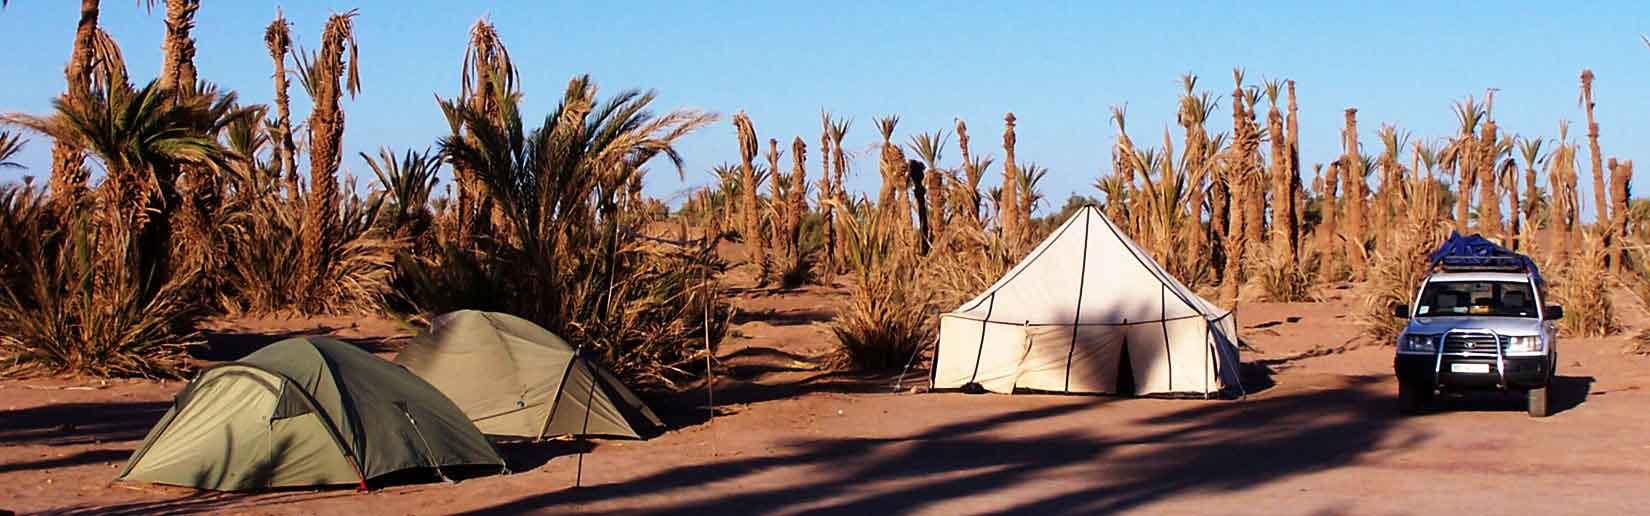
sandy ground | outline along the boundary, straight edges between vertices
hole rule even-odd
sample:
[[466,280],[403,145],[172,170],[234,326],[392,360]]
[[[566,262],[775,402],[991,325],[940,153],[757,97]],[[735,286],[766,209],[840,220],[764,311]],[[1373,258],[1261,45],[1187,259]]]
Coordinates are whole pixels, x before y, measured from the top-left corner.
[[[110,481],[182,384],[178,382],[70,380],[0,381],[0,511],[59,513],[182,512],[373,514],[497,513],[690,514],[916,513],[1397,514],[1479,513],[1624,514],[1650,511],[1650,358],[1622,354],[1626,336],[1564,341],[1555,416],[1537,420],[1525,416],[1521,399],[1484,396],[1443,402],[1439,410],[1411,418],[1397,415],[1390,347],[1354,346],[1349,290],[1328,290],[1322,304],[1245,304],[1240,311],[1243,338],[1256,349],[1244,354],[1250,395],[1241,400],[1207,401],[1080,396],[917,393],[894,387],[895,376],[835,373],[818,368],[831,345],[827,323],[843,292],[814,286],[802,292],[740,294],[737,334],[721,347],[724,377],[716,385],[717,416],[708,420],[703,391],[650,396],[672,428],[651,440],[503,446],[516,474],[469,479],[458,483],[412,482],[360,493],[348,488],[243,495],[210,493]],[[405,325],[374,319],[311,319],[216,322],[202,361],[231,360],[283,335],[331,332],[389,357],[408,334]],[[1635,305],[1620,310],[1635,331],[1650,319]],[[581,488],[573,487],[579,448],[586,447]]]

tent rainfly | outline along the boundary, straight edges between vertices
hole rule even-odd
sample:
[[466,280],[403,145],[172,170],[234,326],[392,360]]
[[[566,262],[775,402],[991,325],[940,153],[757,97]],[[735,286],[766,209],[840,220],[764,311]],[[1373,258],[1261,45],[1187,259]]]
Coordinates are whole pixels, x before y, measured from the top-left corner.
[[1009,393],[1019,389],[1045,392],[1130,394],[1127,382],[1120,388],[1120,378],[1132,378],[1133,394],[1192,394],[1208,396],[1232,389],[1241,392],[1234,316],[1192,292],[1169,274],[1091,205],[1071,217],[992,287],[942,318],[930,385],[938,389],[976,386],[990,392]]
[[430,331],[418,334],[394,360],[447,394],[484,434],[541,439],[559,435],[591,435],[639,438],[636,422],[661,427],[663,422],[607,369],[591,361],[555,334],[527,320],[507,314],[466,310],[435,317]]
[[369,480],[401,470],[463,466],[505,467],[503,459],[454,404],[433,387],[399,367],[347,343],[324,337],[298,337],[271,344],[238,361],[206,368],[176,397],[173,405],[133,454],[116,480],[131,480],[226,491],[357,483],[364,488]]

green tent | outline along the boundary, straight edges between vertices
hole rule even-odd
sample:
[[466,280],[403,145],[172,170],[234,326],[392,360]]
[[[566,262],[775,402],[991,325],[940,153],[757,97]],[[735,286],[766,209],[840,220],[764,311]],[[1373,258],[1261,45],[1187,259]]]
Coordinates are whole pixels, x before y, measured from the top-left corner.
[[442,315],[433,320],[431,331],[418,334],[394,360],[448,395],[485,434],[539,439],[560,435],[590,435],[640,438],[633,422],[662,426],[656,415],[609,371],[581,355],[561,338],[532,322],[506,314],[466,310]]
[[117,478],[216,490],[246,490],[279,487],[360,484],[389,473],[416,468],[464,466],[504,466],[504,461],[471,422],[439,391],[401,368],[349,344],[325,337],[298,337],[271,344],[237,361],[205,369],[176,398],[173,406],[147,436]]

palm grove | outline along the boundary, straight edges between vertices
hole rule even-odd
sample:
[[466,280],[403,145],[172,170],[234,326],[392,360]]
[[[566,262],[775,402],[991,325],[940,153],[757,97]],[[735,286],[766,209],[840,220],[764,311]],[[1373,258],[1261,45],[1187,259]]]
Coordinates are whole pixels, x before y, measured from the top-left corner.
[[[1015,154],[1017,117],[1004,116],[1000,140],[971,133],[967,124],[901,136],[897,115],[865,123],[821,112],[819,137],[760,138],[755,121],[741,112],[730,117],[738,139],[734,159],[712,170],[716,183],[693,194],[676,212],[641,193],[644,178],[659,166],[683,174],[676,140],[719,119],[695,110],[653,111],[654,93],[630,90],[603,96],[587,75],[571,78],[554,108],[535,124],[520,111],[521,85],[504,40],[484,18],[468,33],[459,91],[436,102],[449,125],[431,149],[362,153],[375,181],[364,192],[341,168],[348,101],[363,91],[351,11],[330,16],[314,50],[305,50],[279,13],[264,32],[275,88],[270,104],[252,104],[198,76],[192,32],[200,0],[151,2],[166,24],[161,76],[144,82],[128,77],[119,45],[98,26],[98,0],[83,0],[61,94],[48,114],[4,114],[0,166],[8,168],[30,134],[51,141],[51,170],[44,189],[27,180],[0,189],[0,373],[178,376],[204,318],[245,314],[393,314],[418,317],[464,308],[505,311],[526,317],[601,353],[605,361],[630,380],[668,388],[698,375],[732,320],[724,280],[747,275],[758,287],[783,290],[840,280],[850,291],[832,324],[841,367],[897,368],[933,339],[935,317],[991,283],[1087,198],[1074,197],[1059,213],[1034,218],[1048,170]],[[1373,338],[1394,334],[1394,324],[1382,317],[1423,275],[1421,258],[1448,230],[1475,231],[1504,241],[1556,269],[1554,295],[1571,307],[1566,330],[1591,335],[1614,330],[1610,298],[1588,282],[1607,274],[1643,286],[1640,257],[1650,205],[1630,200],[1631,162],[1604,157],[1598,145],[1590,71],[1580,77],[1595,214],[1584,224],[1578,196],[1580,150],[1561,121],[1556,139],[1517,136],[1495,125],[1492,94],[1455,103],[1459,133],[1430,141],[1384,125],[1372,153],[1361,144],[1356,109],[1346,109],[1340,159],[1302,171],[1294,81],[1250,82],[1236,69],[1229,95],[1199,89],[1197,76],[1183,76],[1176,126],[1155,145],[1130,137],[1123,108],[1111,112],[1117,139],[1094,203],[1179,279],[1229,300],[1308,301],[1318,284],[1367,281],[1362,321]],[[870,150],[881,184],[874,198],[846,189],[856,151],[845,140],[857,129],[877,141]],[[313,107],[301,120],[289,108],[292,94],[307,94]],[[1232,118],[1229,130],[1211,118],[1223,102]],[[742,243],[743,252],[717,252],[726,240]],[[436,175],[445,167],[453,180],[442,189]]]

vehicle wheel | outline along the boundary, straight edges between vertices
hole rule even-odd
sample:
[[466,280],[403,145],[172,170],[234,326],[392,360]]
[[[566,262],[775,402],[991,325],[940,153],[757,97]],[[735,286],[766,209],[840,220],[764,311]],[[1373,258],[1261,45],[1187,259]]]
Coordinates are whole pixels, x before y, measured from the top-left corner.
[[1527,410],[1530,417],[1543,418],[1549,416],[1548,387],[1530,389],[1527,393]]
[[1430,402],[1433,394],[1431,389],[1426,387],[1416,385],[1406,382],[1400,382],[1399,387],[1399,408],[1401,413],[1406,414],[1413,414],[1419,412],[1424,406]]

